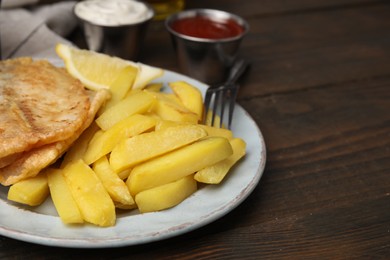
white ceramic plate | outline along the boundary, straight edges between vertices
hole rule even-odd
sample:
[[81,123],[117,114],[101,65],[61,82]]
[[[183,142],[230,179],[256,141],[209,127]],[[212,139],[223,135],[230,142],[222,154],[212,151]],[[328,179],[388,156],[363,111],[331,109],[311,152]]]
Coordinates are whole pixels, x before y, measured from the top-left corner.
[[[106,228],[102,228],[91,225],[64,225],[58,216],[50,198],[41,206],[35,208],[25,207],[11,202],[6,199],[8,188],[0,187],[0,234],[7,237],[38,244],[63,247],[90,248],[116,247],[146,243],[164,239],[182,234],[191,231],[207,224],[223,216],[232,210],[248,197],[260,180],[265,166],[266,156],[266,150],[262,134],[256,124],[247,112],[237,104],[233,121],[233,131],[235,136],[243,138],[247,144],[247,155],[231,171],[222,184],[213,186],[209,185],[202,188],[176,207],[159,212],[141,214],[136,210],[118,214],[116,226]],[[198,87],[204,93],[206,85],[187,77],[167,70],[163,76],[155,81],[166,83],[179,80],[184,80]]]

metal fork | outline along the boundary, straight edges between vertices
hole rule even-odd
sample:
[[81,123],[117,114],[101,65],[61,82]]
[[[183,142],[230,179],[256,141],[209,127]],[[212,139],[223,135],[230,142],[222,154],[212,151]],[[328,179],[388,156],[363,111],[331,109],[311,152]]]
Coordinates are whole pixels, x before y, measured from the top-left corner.
[[237,81],[245,71],[248,67],[248,63],[245,60],[241,59],[235,62],[231,69],[226,82],[221,85],[211,86],[207,89],[205,97],[204,106],[204,112],[203,123],[207,125],[208,114],[211,106],[212,108],[211,114],[212,113],[210,125],[214,126],[218,114],[220,118],[219,127],[222,128],[223,126],[224,116],[226,108],[228,111],[228,123],[227,128],[231,129],[233,114],[236,100],[239,88],[239,84],[237,84]]

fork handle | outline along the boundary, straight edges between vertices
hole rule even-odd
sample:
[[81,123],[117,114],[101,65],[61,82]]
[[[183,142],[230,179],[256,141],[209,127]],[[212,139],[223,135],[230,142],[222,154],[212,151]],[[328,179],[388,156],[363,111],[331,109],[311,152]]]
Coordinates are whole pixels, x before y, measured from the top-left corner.
[[233,65],[229,73],[229,75],[225,85],[231,85],[235,83],[240,78],[247,68],[248,66],[248,62],[243,59],[238,59]]

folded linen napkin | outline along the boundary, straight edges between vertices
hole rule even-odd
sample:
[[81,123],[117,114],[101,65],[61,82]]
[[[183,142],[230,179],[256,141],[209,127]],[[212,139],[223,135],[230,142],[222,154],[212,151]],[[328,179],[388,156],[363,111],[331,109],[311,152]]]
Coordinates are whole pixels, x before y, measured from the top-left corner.
[[[64,38],[77,26],[77,21],[73,14],[73,7],[76,1],[66,1],[48,5],[32,6],[25,8],[21,7],[15,8],[9,8],[0,10],[0,34],[2,59],[6,59],[24,56],[30,56],[34,58],[44,58],[52,61],[56,63],[61,63],[55,52],[55,44],[60,43],[72,44]],[[21,0],[25,3],[28,1],[36,1],[34,0]]]

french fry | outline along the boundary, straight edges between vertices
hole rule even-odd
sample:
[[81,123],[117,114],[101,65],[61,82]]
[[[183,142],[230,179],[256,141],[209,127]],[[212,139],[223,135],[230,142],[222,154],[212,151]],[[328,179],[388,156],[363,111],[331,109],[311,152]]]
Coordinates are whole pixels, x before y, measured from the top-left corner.
[[110,164],[116,172],[122,171],[135,165],[145,161],[194,142],[207,135],[206,131],[195,125],[183,125],[164,129],[164,130],[141,134],[124,140],[115,147],[111,153],[110,158]]
[[195,87],[184,81],[177,81],[175,82],[170,82],[169,85],[172,90],[177,96],[181,101],[185,107],[197,115],[198,115],[198,118],[199,122],[202,118],[203,114],[203,99],[200,90]]
[[197,182],[193,179],[193,175],[189,175],[178,180],[167,184],[143,191],[137,194],[135,198],[139,211],[142,213],[157,211],[163,210],[177,205],[187,198],[197,190]]
[[168,120],[158,120],[156,124],[155,129],[157,131],[176,126],[181,125],[187,125],[189,124],[196,125],[202,128],[206,131],[208,136],[215,136],[224,137],[230,140],[231,139],[233,138],[233,133],[231,130],[224,128],[215,127],[201,124],[196,124],[185,122],[180,122]]
[[106,156],[103,156],[93,164],[93,169],[96,174],[101,181],[104,187],[110,196],[113,201],[121,205],[122,208],[126,207],[128,209],[135,207],[135,203],[125,183],[112,169],[110,165]]
[[67,224],[83,223],[84,221],[80,211],[76,202],[73,197],[70,189],[66,182],[65,178],[62,173],[62,170],[58,169],[50,168],[46,171],[51,197],[58,214],[63,222]]
[[114,225],[116,220],[116,215],[114,203],[100,180],[92,169],[81,160],[80,160],[69,163],[63,170],[63,173],[67,183],[85,221],[96,225],[105,227]]
[[152,106],[155,100],[153,96],[146,91],[137,91],[130,95],[129,95],[124,99],[120,101],[113,106],[109,108],[96,119],[95,121],[100,128],[105,131],[113,126],[120,121],[131,115],[148,111]]
[[24,204],[31,206],[37,206],[45,201],[49,194],[49,189],[46,174],[42,173],[34,177],[23,180],[16,183],[12,185],[9,189],[7,197],[9,200]]
[[246,143],[242,139],[238,138],[230,139],[230,143],[233,149],[233,154],[227,158],[213,165],[206,167],[199,171],[194,175],[195,180],[199,182],[210,184],[219,184],[224,178],[232,166],[240,159],[245,155]]
[[194,173],[206,167],[214,164],[230,156],[233,152],[230,143],[226,138],[218,137],[207,137],[196,142],[190,145],[188,145],[164,155],[150,160],[135,166],[131,172],[126,182],[133,196],[144,190],[152,188],[175,181],[186,176]]

